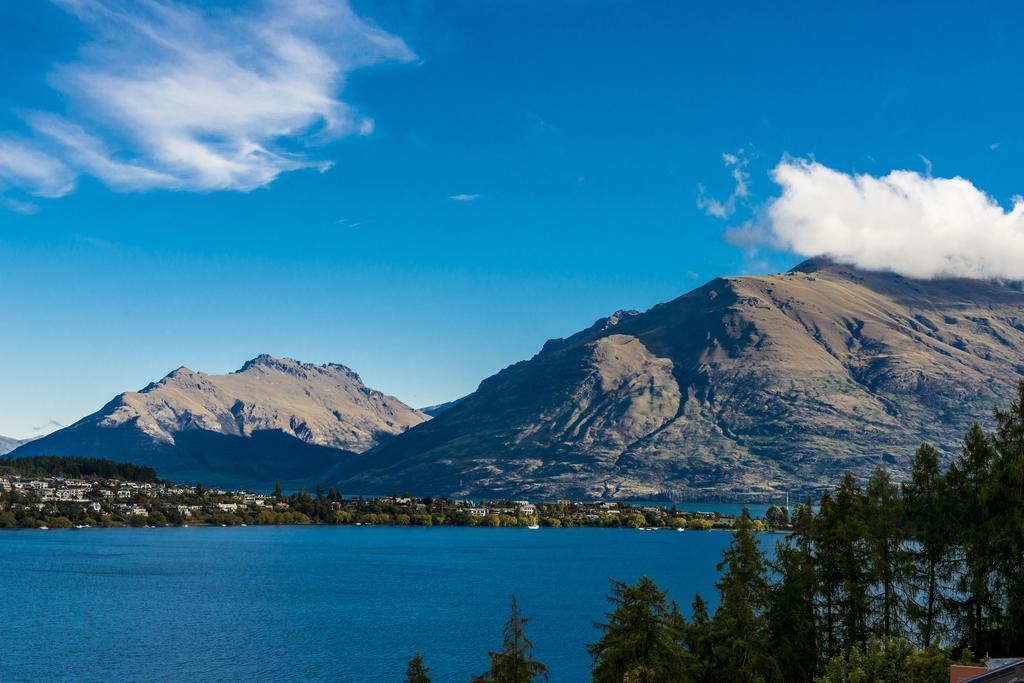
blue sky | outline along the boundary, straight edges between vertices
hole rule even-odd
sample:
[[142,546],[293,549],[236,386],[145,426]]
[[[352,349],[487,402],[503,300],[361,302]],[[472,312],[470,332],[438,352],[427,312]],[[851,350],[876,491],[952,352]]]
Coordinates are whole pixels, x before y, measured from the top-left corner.
[[[481,378],[535,353],[546,339],[569,334],[620,308],[646,309],[718,275],[768,272],[787,268],[817,250],[847,254],[849,243],[815,246],[774,225],[821,215],[808,197],[822,173],[879,178],[905,168],[929,207],[965,185],[935,184],[959,175],[989,203],[967,220],[971,232],[1019,228],[1012,205],[1020,183],[1023,43],[1015,35],[1024,11],[1016,4],[869,3],[827,8],[822,3],[534,2],[358,2],[134,3],[113,0],[0,4],[0,354],[0,435],[37,436],[53,420],[68,425],[124,390],[137,389],[181,365],[209,372],[229,372],[260,352],[351,366],[370,384],[419,407],[472,392]],[[851,210],[863,222],[870,189],[858,184]],[[772,174],[791,159],[802,160],[793,184]],[[794,205],[770,209],[783,192],[794,192]]]

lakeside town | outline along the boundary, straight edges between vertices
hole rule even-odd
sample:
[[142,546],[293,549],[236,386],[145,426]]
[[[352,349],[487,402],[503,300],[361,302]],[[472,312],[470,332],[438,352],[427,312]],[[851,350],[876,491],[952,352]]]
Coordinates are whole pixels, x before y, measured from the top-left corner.
[[[327,524],[332,525],[459,526],[550,528],[597,527],[692,530],[733,529],[737,516],[710,511],[681,511],[672,506],[630,504],[611,501],[602,502],[499,500],[477,501],[405,496],[351,497],[318,486],[313,493],[303,490],[285,495],[278,486],[273,495],[184,485],[159,480],[152,469],[92,459],[43,457],[0,462],[0,528],[53,528],[283,525]],[[763,519],[752,520],[756,531],[787,529],[790,516],[785,506],[772,506]]]

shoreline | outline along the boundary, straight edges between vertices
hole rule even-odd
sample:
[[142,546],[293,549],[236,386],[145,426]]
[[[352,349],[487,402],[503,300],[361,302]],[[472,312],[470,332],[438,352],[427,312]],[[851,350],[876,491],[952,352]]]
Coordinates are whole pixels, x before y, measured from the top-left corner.
[[[56,527],[28,527],[0,528],[0,535],[9,532],[80,532],[97,531],[194,529],[287,528],[330,528],[334,529],[353,528],[394,528],[431,530],[454,529],[496,529],[526,531],[538,531],[542,529],[557,531],[599,530],[606,531],[655,531],[697,534],[720,532],[732,533],[733,529],[721,527],[706,529],[687,529],[664,527],[640,528],[608,526],[540,527],[536,529],[518,526],[492,527],[461,525],[430,525],[366,524],[248,524],[226,525],[209,524],[146,526],[114,525],[108,526]],[[792,529],[766,529],[754,533],[761,534],[788,535],[793,533]]]

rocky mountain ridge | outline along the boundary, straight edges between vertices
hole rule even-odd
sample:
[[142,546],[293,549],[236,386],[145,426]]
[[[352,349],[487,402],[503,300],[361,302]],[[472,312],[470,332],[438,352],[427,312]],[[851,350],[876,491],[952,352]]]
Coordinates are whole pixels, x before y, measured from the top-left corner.
[[482,382],[477,391],[433,419],[335,469],[337,484],[348,492],[405,490],[433,495],[503,495],[588,498],[699,498],[801,491],[826,485],[847,469],[864,475],[879,461],[901,468],[921,441],[928,440],[949,453],[970,421],[988,419],[993,406],[1007,398],[1024,371],[1024,292],[1005,284],[972,280],[913,280],[889,273],[870,273],[816,259],[776,276],[718,278],[691,292],[642,313],[623,310],[568,338],[549,341],[534,358],[513,365]]
[[340,460],[368,449],[429,418],[395,398],[366,387],[355,372],[339,364],[317,365],[263,355],[246,362],[238,371],[223,375],[211,375],[182,367],[137,392],[121,393],[97,412],[68,427],[15,449],[13,456],[41,454],[101,457],[154,466],[162,476],[185,481],[271,484],[276,479],[309,480]]

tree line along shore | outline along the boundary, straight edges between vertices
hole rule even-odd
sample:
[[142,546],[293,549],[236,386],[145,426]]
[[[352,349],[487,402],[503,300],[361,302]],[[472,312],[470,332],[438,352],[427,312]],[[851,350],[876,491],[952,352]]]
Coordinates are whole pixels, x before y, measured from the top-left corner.
[[[542,527],[560,528],[593,527],[700,530],[732,529],[738,517],[714,512],[690,512],[668,507],[611,502],[576,502],[565,500],[541,504],[518,500],[471,501],[403,496],[369,497],[343,497],[332,488],[283,494],[279,484],[273,494],[225,491],[200,485],[188,486],[160,480],[151,468],[87,458],[40,456],[0,461],[0,528],[52,528],[279,525],[295,524],[427,526]],[[753,520],[757,531],[788,529],[788,509],[773,505],[763,519]]]

